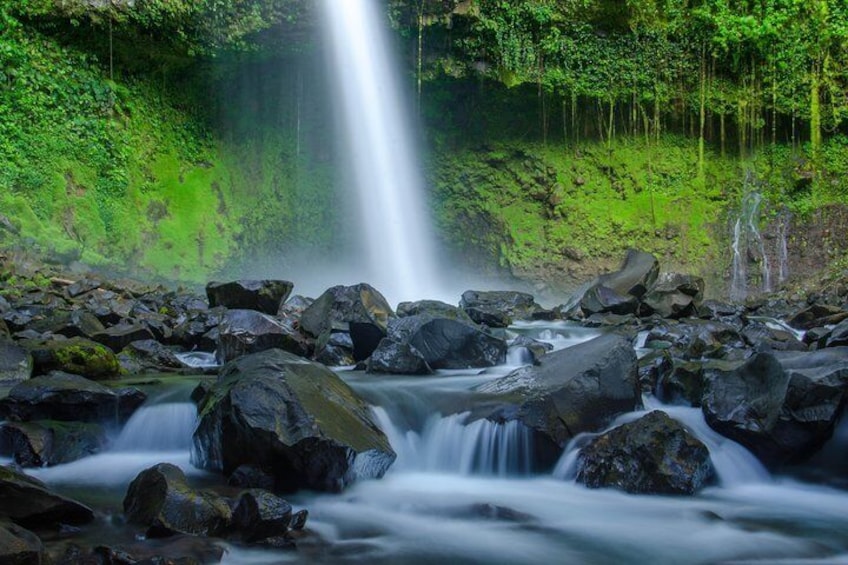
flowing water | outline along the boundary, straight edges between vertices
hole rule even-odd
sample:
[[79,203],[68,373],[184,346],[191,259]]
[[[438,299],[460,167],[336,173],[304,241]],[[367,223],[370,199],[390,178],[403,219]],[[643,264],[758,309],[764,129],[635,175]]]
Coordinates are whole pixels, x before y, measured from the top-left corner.
[[[492,564],[583,563],[590,564],[651,563],[840,563],[848,558],[848,492],[769,475],[745,449],[709,429],[696,408],[657,405],[647,397],[646,409],[663,409],[706,443],[719,475],[718,483],[691,497],[632,495],[609,489],[587,489],[572,481],[565,461],[574,458],[581,442],[576,440],[565,450],[560,466],[551,474],[529,469],[533,446],[526,431],[516,424],[502,425],[471,419],[474,386],[505,374],[515,367],[504,366],[482,371],[445,371],[429,377],[379,376],[343,370],[340,375],[373,404],[375,413],[399,457],[384,479],[358,482],[341,494],[298,493],[288,499],[296,508],[305,507],[311,512],[308,527],[324,541],[318,544],[302,544],[298,552],[280,552],[227,545],[224,564],[319,563],[469,563]],[[106,489],[119,501],[136,472],[161,461],[171,461],[185,470],[193,480],[208,484],[213,476],[190,466],[187,444],[194,427],[191,405],[181,401],[184,391],[173,397],[163,396],[139,410],[117,438],[113,450],[66,465],[37,470],[34,474],[52,485],[97,501],[96,492]],[[591,338],[596,333],[564,324],[531,323],[514,329],[562,348]],[[843,424],[835,438],[843,452],[848,424]],[[634,420],[645,411],[622,415],[613,425]]]
[[392,303],[438,295],[437,265],[434,254],[434,240],[423,195],[422,181],[406,114],[406,109],[393,59],[394,50],[389,40],[385,11],[373,0],[322,0],[322,13],[326,21],[324,27],[332,55],[331,71],[346,133],[345,151],[352,169],[351,187],[358,207],[360,242],[365,258],[360,277],[382,291]]

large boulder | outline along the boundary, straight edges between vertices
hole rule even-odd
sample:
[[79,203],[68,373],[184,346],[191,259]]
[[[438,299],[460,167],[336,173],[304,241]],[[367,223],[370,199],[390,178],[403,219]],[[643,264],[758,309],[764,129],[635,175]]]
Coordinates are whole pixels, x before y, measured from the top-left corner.
[[349,332],[353,342],[355,360],[363,360],[370,356],[382,338],[386,336],[388,322],[393,313],[389,304],[377,290],[365,283],[352,286],[334,286],[326,291],[303,311],[300,320],[300,327],[309,334],[316,338],[332,330]]
[[501,364],[505,361],[507,346],[505,341],[481,330],[478,326],[455,319],[437,317],[427,314],[392,319],[389,325],[389,336],[393,341],[410,345],[418,352],[432,369],[458,369],[488,367]]
[[13,456],[16,462],[23,467],[37,467],[50,466],[74,461],[98,452],[107,445],[107,438],[105,429],[96,423],[44,421],[32,422],[6,422],[0,425],[0,455]]
[[26,527],[45,527],[61,524],[81,525],[92,521],[94,517],[93,511],[87,506],[52,492],[41,482],[9,467],[0,466],[0,518],[8,518]]
[[26,350],[7,338],[0,335],[0,387],[12,385],[31,377],[33,366],[32,358]]
[[217,495],[193,489],[188,484],[182,470],[174,465],[167,463],[161,463],[143,471],[130,483],[123,502],[123,507],[127,520],[131,523],[144,527],[146,537],[165,537],[178,533],[203,536],[217,536],[222,534],[229,528],[232,517],[232,511],[226,500]]
[[627,253],[621,267],[618,271],[601,275],[581,288],[572,298],[564,309],[569,311],[572,305],[579,305],[584,314],[604,313],[631,314],[637,311],[639,301],[657,279],[659,272],[659,264],[656,258],[648,253],[630,249]]
[[146,399],[146,395],[134,388],[112,389],[78,375],[59,372],[53,372],[47,375],[36,377],[20,383],[11,389],[7,397],[0,400],[0,418],[18,421],[51,420],[113,423],[125,422]]
[[511,324],[513,320],[531,320],[536,312],[543,310],[541,306],[535,302],[534,298],[531,294],[517,291],[480,291],[468,290],[461,295],[460,306],[476,323],[483,323],[491,327],[506,327]]
[[239,309],[254,310],[271,315],[276,315],[282,303],[284,303],[292,291],[293,283],[285,280],[240,280],[229,282],[210,282],[206,287],[206,294],[211,307],[223,306],[229,309]]
[[7,565],[39,565],[47,562],[43,543],[35,534],[9,521],[0,520],[0,563]]
[[700,277],[676,273],[665,273],[659,277],[642,298],[642,305],[640,314],[644,315],[654,313],[664,318],[672,318],[676,319],[684,317],[697,315],[700,304],[703,298],[704,286],[704,280]]
[[216,352],[216,356],[219,362],[223,364],[240,356],[274,348],[283,349],[302,356],[308,355],[310,351],[310,346],[304,336],[290,327],[281,323],[270,316],[254,310],[234,309],[225,313],[218,327],[218,346]]
[[97,380],[116,378],[120,373],[120,364],[114,352],[102,344],[83,338],[78,337],[65,340],[29,341],[22,342],[23,346],[28,349],[32,356],[34,365],[33,374],[38,375],[46,374],[52,371],[61,371],[85,376],[87,378]]
[[519,368],[506,376],[479,386],[475,390],[490,396],[497,407],[487,416],[494,421],[518,420],[560,448],[578,433],[599,431],[617,414],[632,411],[641,403],[637,375],[637,358],[629,339],[617,334],[606,334],[581,344],[542,356],[538,365]]
[[699,490],[714,472],[707,447],[680,424],[661,411],[653,411],[636,421],[619,426],[594,438],[579,451],[577,462],[577,482],[593,488],[612,487],[631,493],[666,494],[692,494]]
[[222,368],[219,379],[200,404],[200,421],[193,438],[192,458],[195,465],[229,474],[242,464],[253,464],[274,475],[277,489],[291,491],[303,488],[337,492],[356,479],[381,477],[396,458],[386,438],[371,417],[369,408],[337,375],[324,366],[277,349],[239,357]]
[[420,375],[431,374],[433,371],[421,353],[413,346],[408,343],[400,342],[385,337],[380,343],[369,359],[367,365],[367,372],[376,373]]

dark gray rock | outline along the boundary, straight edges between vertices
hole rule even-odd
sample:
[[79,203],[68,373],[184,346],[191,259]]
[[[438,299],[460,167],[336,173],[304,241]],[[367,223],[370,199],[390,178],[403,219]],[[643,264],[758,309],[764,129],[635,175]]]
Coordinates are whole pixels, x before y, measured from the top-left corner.
[[237,499],[233,512],[233,526],[239,533],[242,539],[247,542],[252,542],[283,535],[287,532],[292,519],[292,507],[287,501],[267,491],[255,489],[243,492]]
[[218,361],[222,364],[244,355],[274,348],[282,349],[301,356],[307,356],[311,350],[304,336],[269,316],[254,310],[238,310],[228,310],[224,315],[218,327],[218,344],[216,355]]
[[36,479],[8,467],[0,466],[0,518],[8,518],[25,527],[48,527],[61,524],[80,525],[92,521],[94,517],[92,510],[84,505],[50,491],[45,485]]
[[146,537],[165,537],[178,533],[203,536],[217,536],[222,534],[229,528],[232,518],[232,512],[225,499],[213,494],[192,489],[188,484],[182,470],[170,463],[161,463],[143,471],[130,483],[123,502],[123,509],[129,523],[144,527]]
[[642,297],[642,306],[639,311],[641,315],[656,314],[664,318],[678,319],[684,317],[697,315],[699,306],[703,298],[704,281],[701,277],[676,273],[663,273]]
[[0,562],[4,565],[39,565],[47,562],[44,545],[35,534],[24,528],[6,520],[0,520]]
[[504,377],[478,386],[475,390],[490,396],[493,403],[498,407],[487,416],[494,421],[517,420],[540,434],[561,448],[578,433],[598,431],[618,414],[631,411],[641,402],[637,377],[637,358],[629,339],[616,334],[606,334],[581,344],[545,355],[537,366],[522,367]]
[[369,357],[379,342],[386,334],[389,318],[393,316],[392,309],[385,299],[376,289],[365,283],[352,286],[335,286],[327,290],[307,308],[302,312],[299,326],[306,332],[316,338],[329,331],[348,331],[353,339],[354,355],[357,360],[363,360]]
[[0,454],[14,457],[15,461],[23,467],[42,467],[71,462],[99,452],[108,444],[107,435],[102,426],[94,423],[46,421],[34,421],[32,422],[6,422],[0,426]]
[[680,424],[661,411],[654,411],[636,421],[619,426],[592,439],[578,454],[576,481],[592,488],[610,487],[634,493],[689,495],[697,492],[714,473],[708,450],[705,445],[692,435]]
[[145,395],[137,389],[112,389],[78,375],[59,372],[53,372],[47,375],[36,377],[20,383],[11,389],[7,397],[0,400],[0,419],[8,419],[17,421],[50,420],[114,423],[125,422],[145,400]]
[[356,479],[381,477],[396,458],[385,436],[371,418],[369,407],[334,373],[325,367],[277,349],[273,349],[237,358],[222,369],[217,382],[200,405],[200,422],[194,434],[192,456],[194,465],[230,474],[242,464],[254,464],[274,475],[277,490],[295,490],[302,488],[337,492]]
[[448,318],[438,318],[428,314],[392,319],[389,325],[389,337],[396,342],[408,344],[417,350],[432,369],[458,369],[487,367],[502,364],[505,360],[507,346],[504,340],[483,331],[475,325]]
[[283,280],[240,280],[229,282],[210,282],[205,288],[210,307],[223,306],[229,309],[239,309],[254,310],[271,315],[276,315],[280,307],[286,300],[292,291],[293,283]]
[[432,370],[420,352],[408,343],[401,343],[385,337],[380,343],[369,359],[367,365],[367,372],[372,373],[406,374],[415,375],[421,375],[432,374]]

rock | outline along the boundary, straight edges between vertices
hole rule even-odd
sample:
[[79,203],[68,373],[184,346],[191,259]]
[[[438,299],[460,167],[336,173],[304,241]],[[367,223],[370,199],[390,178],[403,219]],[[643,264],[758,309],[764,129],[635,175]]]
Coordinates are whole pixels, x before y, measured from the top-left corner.
[[636,421],[619,426],[592,439],[578,454],[576,481],[592,488],[611,487],[631,493],[667,494],[689,495],[697,492],[714,473],[708,450],[705,445],[692,435],[680,424],[661,411],[653,411]]
[[432,370],[420,352],[408,343],[404,343],[385,338],[380,343],[369,359],[367,365],[367,372],[372,373],[406,374],[415,375],[433,374]]
[[223,364],[240,356],[274,348],[282,349],[301,356],[307,356],[310,351],[307,341],[303,336],[287,327],[268,315],[252,310],[228,310],[224,315],[218,328],[218,344],[216,355],[219,362]]
[[128,522],[144,527],[146,537],[166,537],[176,533],[204,536],[217,536],[223,534],[229,527],[232,517],[231,509],[223,498],[213,494],[192,489],[188,484],[181,469],[169,463],[160,463],[143,471],[130,483],[123,502],[123,508]]
[[429,314],[435,317],[448,318],[471,323],[473,321],[463,309],[437,300],[421,300],[413,302],[403,302],[397,305],[397,313],[398,317],[402,317],[413,316],[421,314]]
[[86,506],[50,491],[45,485],[36,479],[7,467],[0,466],[0,502],[0,518],[8,518],[25,527],[45,527],[62,524],[79,525],[92,521],[94,517],[92,510]]
[[282,303],[284,303],[292,291],[293,283],[283,280],[241,280],[229,282],[210,282],[206,287],[206,294],[211,307],[223,306],[229,309],[236,309],[255,310],[270,315],[276,315]]
[[93,335],[92,339],[108,347],[116,353],[121,351],[131,343],[135,341],[150,340],[155,340],[153,333],[146,325],[139,323],[130,324],[125,323],[110,327],[103,331]]
[[265,469],[275,477],[275,489],[292,491],[302,488],[337,492],[358,478],[377,478],[382,476],[396,457],[385,436],[371,418],[369,407],[334,373],[325,367],[277,349],[239,357],[222,368],[219,378],[200,406],[200,421],[193,438],[192,462],[197,466],[230,474],[240,465],[253,464]]
[[814,304],[790,316],[787,322],[793,328],[805,330],[823,326],[837,324],[848,318],[848,311],[837,307],[823,304]]
[[480,291],[468,290],[461,295],[460,306],[476,323],[483,323],[491,327],[508,327],[515,320],[532,320],[535,313],[544,310],[541,306],[535,302],[534,298],[531,294],[515,291]]
[[354,286],[335,286],[327,290],[306,309],[301,316],[300,325],[304,331],[317,338],[326,332],[334,330],[350,332],[354,348],[354,357],[358,360],[363,360],[370,356],[382,337],[386,336],[388,321],[393,313],[385,298],[375,289],[364,282]]
[[74,461],[98,452],[106,446],[108,441],[105,430],[99,424],[78,422],[35,421],[31,422],[7,422],[0,425],[0,455],[11,455],[21,467],[37,467],[50,466]]
[[654,313],[665,318],[679,319],[679,318],[697,315],[699,306],[703,298],[704,280],[700,277],[676,273],[664,273],[656,281],[642,298],[642,307],[640,311],[640,315],[649,315]]
[[124,422],[145,400],[145,395],[136,389],[112,389],[78,375],[59,372],[53,372],[47,375],[36,377],[20,383],[11,389],[7,397],[0,400],[0,419],[4,418],[17,421],[50,420],[115,423]]
[[11,340],[0,335],[0,386],[10,386],[27,379],[32,375],[33,369],[33,363],[32,358],[28,352],[23,348],[19,346]]
[[408,344],[417,350],[432,369],[458,369],[487,367],[502,364],[505,360],[507,347],[505,341],[482,331],[478,326],[447,318],[438,318],[428,314],[393,319],[389,325],[389,337],[396,342]]
[[598,431],[618,414],[631,411],[640,403],[639,387],[637,380],[637,358],[629,339],[615,334],[606,334],[581,344],[545,355],[537,366],[522,367],[503,377],[476,387],[476,391],[490,395],[497,406],[487,417],[495,421],[517,420],[560,448],[578,433]]
[[240,534],[243,540],[247,542],[253,542],[286,534],[292,519],[292,507],[287,501],[265,490],[254,489],[243,492],[238,498],[233,511],[233,526]]
[[653,255],[631,249],[627,253],[619,271],[601,275],[577,291],[568,304],[563,306],[563,311],[569,311],[572,304],[578,304],[585,314],[601,313],[630,314],[636,313],[639,301],[657,279],[659,272],[659,263]]
[[4,565],[39,565],[46,562],[45,549],[40,539],[33,533],[9,521],[0,520],[0,562]]
[[116,356],[112,351],[103,345],[84,338],[71,338],[73,339],[50,341],[26,341],[21,344],[27,348],[32,356],[34,365],[33,375],[43,375],[53,371],[61,371],[85,376],[87,378],[96,380],[116,378],[120,373],[120,365]]
[[768,353],[757,353],[745,362],[728,368],[711,367],[704,370],[705,384],[702,407],[706,421],[713,429],[745,446],[767,464],[773,464],[781,459],[771,438],[772,432],[779,418],[788,387],[790,378],[775,357]]
[[155,340],[143,340],[132,342],[122,350],[118,357],[123,369],[130,373],[153,372],[167,372],[185,368],[185,364],[180,360],[172,350]]

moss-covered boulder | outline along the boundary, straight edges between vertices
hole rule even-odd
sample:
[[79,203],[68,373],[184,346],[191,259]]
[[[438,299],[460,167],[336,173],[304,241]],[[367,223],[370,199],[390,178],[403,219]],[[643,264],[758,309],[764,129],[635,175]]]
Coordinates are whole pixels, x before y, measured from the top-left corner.
[[381,477],[396,458],[387,439],[371,417],[369,408],[344,381],[326,367],[277,349],[239,357],[222,368],[219,379],[200,403],[200,421],[193,437],[192,461],[197,466],[230,474],[241,465],[252,464],[262,468],[274,477],[276,490],[291,491],[303,488],[337,492],[356,479]]
[[130,483],[123,502],[123,508],[127,519],[130,523],[144,527],[146,537],[165,537],[178,533],[205,536],[217,536],[223,534],[229,527],[232,517],[232,511],[226,500],[218,495],[194,489],[190,487],[182,470],[174,465],[167,463],[161,463],[143,471]]
[[617,427],[594,438],[579,452],[577,464],[577,482],[593,488],[604,487],[616,488],[632,493],[669,494],[692,494],[699,490],[714,473],[708,449],[703,443],[693,436],[680,424],[661,411],[654,411],[633,422]]
[[35,375],[43,375],[55,370],[80,375],[93,380],[111,379],[119,376],[121,369],[120,364],[114,352],[102,344],[80,337],[65,340],[31,341],[22,342],[23,346],[28,349],[33,358]]

